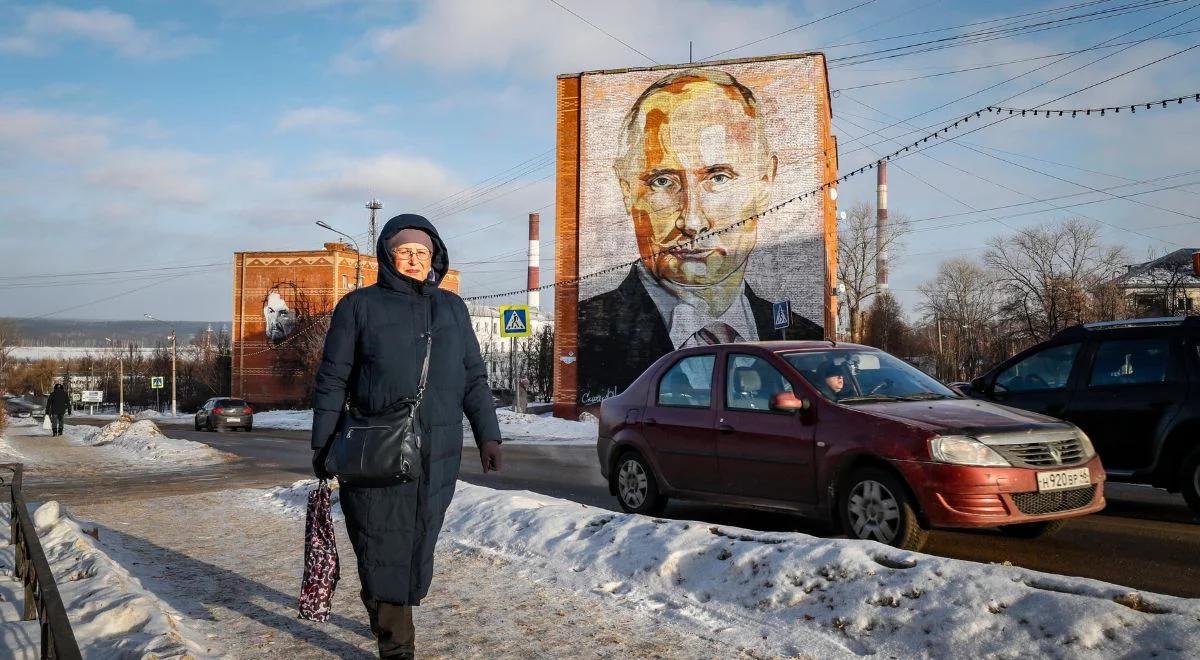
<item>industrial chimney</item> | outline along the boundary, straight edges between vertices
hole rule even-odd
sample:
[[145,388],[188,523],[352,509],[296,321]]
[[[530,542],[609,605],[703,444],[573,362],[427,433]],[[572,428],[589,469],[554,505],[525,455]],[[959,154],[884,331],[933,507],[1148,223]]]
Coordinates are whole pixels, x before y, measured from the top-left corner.
[[540,307],[540,292],[537,290],[539,286],[540,243],[539,234],[540,217],[538,213],[529,213],[529,232],[527,292],[527,304],[532,310]]

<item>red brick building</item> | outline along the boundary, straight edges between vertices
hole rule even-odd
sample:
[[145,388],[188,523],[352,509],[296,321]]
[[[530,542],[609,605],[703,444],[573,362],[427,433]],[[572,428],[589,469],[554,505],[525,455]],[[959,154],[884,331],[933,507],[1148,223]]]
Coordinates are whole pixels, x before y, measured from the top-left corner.
[[[304,405],[313,355],[323,342],[326,318],[340,298],[357,286],[359,268],[363,287],[375,284],[379,272],[375,256],[359,254],[343,243],[326,243],[323,250],[274,252],[235,252],[233,293],[231,394],[264,408]],[[440,287],[457,293],[459,289],[459,272],[450,270]]]

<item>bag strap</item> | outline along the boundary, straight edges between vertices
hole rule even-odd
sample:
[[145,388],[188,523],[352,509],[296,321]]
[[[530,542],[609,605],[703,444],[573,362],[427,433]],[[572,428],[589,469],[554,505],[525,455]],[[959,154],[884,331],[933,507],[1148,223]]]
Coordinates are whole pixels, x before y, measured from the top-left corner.
[[423,362],[414,409],[414,413],[421,404],[426,387],[431,358],[432,342],[432,297],[426,309],[426,316],[427,320],[426,331],[426,350]]

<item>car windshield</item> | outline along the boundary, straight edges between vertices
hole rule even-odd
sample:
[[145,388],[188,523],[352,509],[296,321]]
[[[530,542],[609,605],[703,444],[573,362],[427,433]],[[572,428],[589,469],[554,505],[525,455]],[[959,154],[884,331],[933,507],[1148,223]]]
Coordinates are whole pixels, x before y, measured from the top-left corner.
[[848,404],[878,401],[925,400],[959,397],[956,393],[935,379],[900,359],[883,352],[874,350],[834,349],[832,350],[788,353],[781,356],[827,399]]

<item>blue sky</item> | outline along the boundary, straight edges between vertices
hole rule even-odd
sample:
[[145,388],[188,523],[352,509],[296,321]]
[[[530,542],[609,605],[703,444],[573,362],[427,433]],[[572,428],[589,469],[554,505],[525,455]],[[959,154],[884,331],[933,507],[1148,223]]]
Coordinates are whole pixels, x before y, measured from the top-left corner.
[[[332,236],[312,224],[319,218],[356,233],[366,230],[365,202],[373,195],[385,201],[384,215],[426,208],[448,238],[468,295],[519,288],[524,281],[525,212],[542,208],[544,244],[553,236],[553,165],[543,156],[554,144],[555,74],[590,69],[647,65],[647,59],[547,0],[404,2],[365,0],[195,0],[190,2],[34,3],[0,2],[0,316],[52,315],[57,318],[136,318],[147,312],[163,318],[220,321],[230,316],[231,256],[235,250],[315,248]],[[910,157],[891,167],[891,210],[914,220],[1086,191],[1071,181],[1099,189],[1196,169],[1198,103],[1099,120],[1013,120],[962,139],[994,157],[950,144]],[[1083,214],[1100,223],[1103,240],[1125,246],[1134,262],[1179,247],[1200,247],[1196,187],[1137,196],[1151,207],[1094,193],[1070,201],[1105,200],[1085,207],[984,220],[1046,205],[954,217],[974,224],[939,230],[947,221],[921,221],[894,257],[892,284],[910,310],[919,301],[915,290],[945,257],[977,257],[984,242],[997,233]],[[603,3],[560,0],[563,5],[660,63],[686,61],[690,39],[697,58],[757,40],[860,3],[856,2],[755,2],[619,0]],[[923,54],[829,69],[833,90],[1085,48],[1160,19],[1119,42],[1139,40],[1178,25],[1177,33],[1200,29],[1200,2],[1165,0],[1110,18]],[[962,3],[951,0],[879,0],[827,20],[732,52],[729,57],[802,51],[1079,4],[1083,1]],[[866,132],[908,117],[1058,59],[1046,58],[922,80],[845,91],[834,98],[834,129],[843,145],[842,172],[872,161],[875,153],[850,140]],[[912,120],[923,127],[1003,99],[1104,56],[1117,53],[1008,102],[1031,107],[1200,42],[1200,32],[1079,54],[1005,85]],[[1050,105],[1057,108],[1127,103],[1200,92],[1200,48]],[[512,182],[454,207],[429,205],[525,161]],[[831,58],[956,34],[960,31],[827,49]],[[872,181],[862,176],[841,187],[842,202],[873,201]],[[67,277],[60,274],[214,264],[189,270]],[[1135,0],[1109,0],[1042,17],[1051,19],[1129,5]],[[1119,194],[1199,180],[1194,175],[1115,191]],[[543,246],[543,282],[553,274],[553,244]],[[1066,179],[1048,178],[995,156]]]

